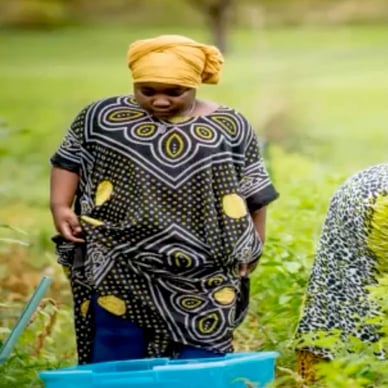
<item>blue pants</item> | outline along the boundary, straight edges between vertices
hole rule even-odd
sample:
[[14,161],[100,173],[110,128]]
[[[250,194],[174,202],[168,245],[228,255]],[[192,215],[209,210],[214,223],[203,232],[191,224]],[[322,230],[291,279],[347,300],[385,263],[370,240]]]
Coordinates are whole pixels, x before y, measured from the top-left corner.
[[[121,360],[138,359],[146,358],[147,340],[144,330],[129,321],[114,315],[110,313],[98,305],[95,294],[92,300],[92,305],[94,316],[94,323],[95,331],[92,356],[92,363]],[[183,345],[179,351],[179,359],[220,357],[224,354],[216,353],[207,350],[186,345]]]

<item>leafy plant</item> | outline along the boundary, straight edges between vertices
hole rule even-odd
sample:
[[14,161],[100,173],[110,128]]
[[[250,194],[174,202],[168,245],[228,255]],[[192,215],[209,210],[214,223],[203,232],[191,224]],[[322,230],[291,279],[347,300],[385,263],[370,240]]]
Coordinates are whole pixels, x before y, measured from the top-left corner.
[[7,244],[18,244],[24,246],[29,246],[29,242],[25,239],[26,238],[22,239],[15,236],[22,236],[26,237],[27,233],[24,231],[14,226],[8,225],[10,224],[2,223],[0,221],[0,230],[2,229],[3,231],[12,232],[15,237],[8,236],[9,232],[5,237],[6,232],[2,237],[0,234],[0,243]]

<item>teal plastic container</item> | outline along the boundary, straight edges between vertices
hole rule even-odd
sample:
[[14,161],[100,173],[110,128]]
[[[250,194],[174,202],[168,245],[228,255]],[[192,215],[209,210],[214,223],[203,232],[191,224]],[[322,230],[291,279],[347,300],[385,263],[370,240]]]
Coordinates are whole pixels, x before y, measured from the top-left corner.
[[274,379],[275,360],[279,353],[273,352],[246,352],[244,353],[233,353],[222,357],[194,359],[176,360],[165,358],[158,358],[98,363],[50,371],[46,371],[39,374],[46,388],[122,388],[127,387],[136,388],[227,388],[264,387]]

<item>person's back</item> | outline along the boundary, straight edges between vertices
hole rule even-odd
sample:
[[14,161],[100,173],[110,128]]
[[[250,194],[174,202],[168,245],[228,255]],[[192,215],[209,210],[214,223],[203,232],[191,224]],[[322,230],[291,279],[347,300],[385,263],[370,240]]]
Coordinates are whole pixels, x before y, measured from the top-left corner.
[[331,200],[319,242],[317,252],[307,290],[305,303],[296,336],[296,346],[298,358],[298,370],[308,381],[314,378],[313,364],[321,360],[329,360],[346,352],[357,352],[361,349],[366,349],[382,359],[386,356],[380,326],[388,321],[381,303],[371,290],[378,286],[383,279],[387,280],[388,272],[388,164],[380,164],[361,171],[347,179],[338,189]]

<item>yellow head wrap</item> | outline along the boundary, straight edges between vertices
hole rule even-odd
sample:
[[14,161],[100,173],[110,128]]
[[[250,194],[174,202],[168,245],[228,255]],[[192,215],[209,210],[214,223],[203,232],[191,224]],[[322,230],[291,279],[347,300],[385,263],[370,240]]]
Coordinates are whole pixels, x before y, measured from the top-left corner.
[[218,83],[223,61],[222,53],[215,47],[199,43],[183,36],[175,35],[163,35],[156,38],[136,41],[129,46],[127,58],[129,67],[131,71],[134,83],[143,82],[155,82],[164,83],[196,88],[202,83],[214,84]]

